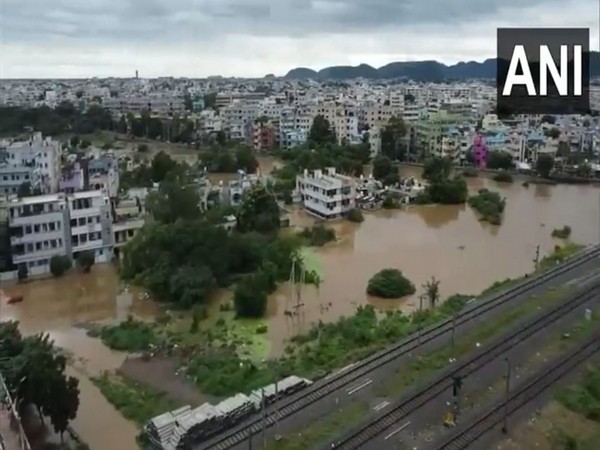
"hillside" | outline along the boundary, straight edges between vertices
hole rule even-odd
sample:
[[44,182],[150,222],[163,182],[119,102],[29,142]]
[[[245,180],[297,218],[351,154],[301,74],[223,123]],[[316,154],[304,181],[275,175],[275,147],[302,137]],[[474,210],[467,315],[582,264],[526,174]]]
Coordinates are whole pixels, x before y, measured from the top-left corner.
[[[290,71],[283,77],[286,79],[295,80],[306,79],[329,80],[344,80],[357,78],[384,79],[405,78],[417,81],[428,82],[433,82],[445,80],[461,80],[477,78],[496,78],[496,58],[478,62],[473,61],[467,62],[461,62],[449,66],[436,61],[393,62],[377,69],[367,64],[362,64],[358,66],[331,66],[318,71],[306,68],[297,68]],[[591,76],[600,76],[600,52],[590,52]]]

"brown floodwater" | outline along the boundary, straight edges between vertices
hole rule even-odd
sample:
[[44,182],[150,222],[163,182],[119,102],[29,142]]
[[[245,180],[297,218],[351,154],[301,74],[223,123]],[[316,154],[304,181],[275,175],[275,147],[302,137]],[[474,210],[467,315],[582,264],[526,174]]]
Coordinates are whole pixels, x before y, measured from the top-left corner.
[[[311,286],[302,288],[300,315],[290,318],[284,312],[297,302],[291,298],[290,285],[284,284],[271,296],[268,310],[269,330],[273,355],[282,351],[286,338],[306,329],[317,320],[330,321],[353,312],[358,305],[372,304],[380,309],[414,310],[421,285],[433,276],[442,281],[440,287],[443,297],[456,293],[477,293],[499,279],[520,276],[532,270],[537,244],[543,257],[561,242],[551,237],[552,229],[568,225],[572,228],[572,241],[584,244],[596,243],[600,238],[600,189],[592,186],[544,185],[499,184],[486,178],[467,179],[472,191],[485,187],[497,190],[508,200],[502,226],[496,227],[481,223],[469,206],[416,206],[401,210],[365,213],[365,222],[358,224],[341,221],[332,224],[338,234],[338,241],[314,250],[322,271],[323,282],[318,290]],[[0,319],[5,320],[20,320],[22,333],[48,332],[58,345],[66,349],[73,357],[69,371],[80,378],[81,400],[79,414],[73,425],[94,450],[113,449],[135,449],[136,426],[112,407],[88,378],[105,370],[115,370],[123,361],[126,355],[106,349],[99,340],[88,337],[82,325],[88,322],[109,322],[123,320],[131,313],[141,318],[152,318],[159,310],[157,305],[142,298],[139,290],[124,288],[113,265],[96,265],[90,274],[69,274],[62,278],[0,286],[7,295],[24,295],[24,302],[13,305],[0,304]],[[415,296],[400,300],[369,299],[365,292],[368,279],[379,270],[392,267],[402,270],[419,288]],[[292,224],[297,227],[310,226],[315,219],[294,208],[291,213]],[[266,174],[282,162],[269,158],[260,158],[261,172]],[[233,179],[233,174],[211,174],[212,181]],[[420,169],[405,169],[403,175],[419,175]]]
[[[22,334],[48,333],[57,346],[64,348],[70,356],[69,374],[79,378],[80,400],[78,415],[72,425],[93,450],[114,449],[132,450],[136,448],[135,439],[138,430],[135,424],[125,419],[104,397],[88,378],[104,371],[118,369],[126,357],[125,353],[113,351],[102,345],[101,341],[87,336],[83,324],[91,322],[112,322],[124,320],[130,314],[143,318],[152,318],[157,314],[158,306],[150,301],[143,300],[139,289],[126,289],[119,283],[118,274],[112,264],[96,265],[89,274],[70,273],[61,278],[33,281],[22,284],[9,284],[0,286],[7,296],[22,295],[24,299],[21,303],[9,305],[4,302],[0,306],[0,317],[2,321],[19,320]],[[110,440],[105,434],[110,429]]]
[[[311,285],[302,289],[300,314],[291,317],[285,314],[298,301],[292,298],[290,285],[282,285],[271,298],[268,311],[270,323],[269,332],[275,354],[281,351],[285,345],[284,339],[308,329],[310,324],[320,320],[331,321],[343,315],[351,315],[358,305],[372,304],[379,309],[400,309],[408,312],[418,307],[417,296],[423,292],[422,285],[433,276],[439,280],[442,298],[457,293],[471,294],[480,292],[497,280],[521,276],[533,270],[536,247],[540,246],[540,258],[548,254],[562,241],[552,238],[551,231],[568,224],[572,229],[571,241],[582,244],[597,243],[600,239],[600,187],[578,185],[531,185],[524,187],[519,179],[511,184],[497,183],[487,177],[468,179],[470,190],[474,192],[482,188],[488,188],[500,192],[507,202],[502,225],[494,226],[480,221],[474,211],[468,206],[411,206],[401,210],[365,213],[365,221],[360,224],[352,224],[344,221],[333,224],[339,240],[315,251],[320,262],[323,281],[318,290]],[[400,269],[417,287],[416,295],[399,300],[387,300],[371,298],[365,292],[369,278],[384,267]],[[310,225],[314,219],[300,211],[292,213],[292,223],[304,226]],[[402,170],[402,176],[420,176],[420,168],[406,168]]]

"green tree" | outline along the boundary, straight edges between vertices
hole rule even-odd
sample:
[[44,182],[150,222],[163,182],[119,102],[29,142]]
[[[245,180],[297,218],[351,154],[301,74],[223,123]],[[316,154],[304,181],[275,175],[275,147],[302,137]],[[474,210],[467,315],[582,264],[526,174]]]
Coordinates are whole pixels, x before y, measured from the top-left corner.
[[514,165],[512,156],[510,153],[502,151],[493,151],[488,154],[487,159],[487,168],[491,169],[495,169],[510,170],[514,169]]
[[199,207],[200,201],[199,195],[197,189],[194,185],[186,183],[184,178],[180,176],[174,175],[169,177],[161,182],[157,191],[149,193],[146,199],[146,209],[152,216],[156,220],[162,223],[172,223],[180,219],[194,219],[200,217],[200,211]]
[[416,290],[414,285],[397,269],[384,269],[377,273],[368,281],[367,292],[370,295],[385,298],[399,298],[408,295],[414,294]]
[[119,120],[116,126],[116,130],[115,131],[122,134],[126,134],[128,131],[128,126],[127,121],[125,115],[121,115]]
[[280,228],[280,212],[279,207],[274,196],[268,192],[262,184],[258,184],[245,193],[237,217],[237,227],[239,231],[244,232],[255,231],[263,234],[267,234],[275,232]]
[[536,162],[536,170],[538,174],[542,177],[547,178],[550,174],[554,167],[554,158],[549,154],[542,153],[538,155]]
[[208,267],[204,266],[197,267],[189,266],[183,266],[178,268],[176,272],[171,276],[169,281],[171,297],[178,299],[179,306],[186,307],[190,307],[196,304],[206,302],[210,293],[216,284],[211,271]]
[[73,377],[66,378],[62,373],[54,373],[54,380],[48,380],[52,387],[52,401],[48,407],[47,415],[49,415],[54,431],[60,434],[61,442],[64,442],[64,434],[68,427],[70,421],[76,418],[79,405],[79,380]]
[[311,146],[323,146],[327,144],[335,144],[335,135],[332,129],[328,120],[322,115],[318,115],[314,117],[312,125],[309,134],[308,141]]
[[163,151],[159,151],[154,157],[151,164],[151,176],[153,181],[158,183],[164,180],[170,172],[171,172],[178,166],[177,162],[172,159],[168,154]]
[[50,272],[56,277],[62,276],[65,272],[71,268],[71,263],[70,259],[66,256],[60,255],[54,255],[50,260]]
[[357,208],[353,208],[355,209],[351,209],[346,215],[346,217],[350,222],[359,223],[360,223],[364,221],[364,216],[361,210]]
[[246,146],[240,146],[236,151],[235,156],[237,164],[237,168],[246,172],[250,174],[255,173],[259,165],[257,160],[254,154],[252,149]]
[[81,149],[86,149],[90,147],[91,146],[91,142],[90,141],[86,139],[82,139],[79,145]]
[[452,162],[450,158],[433,157],[425,161],[422,176],[424,179],[430,182],[445,180],[449,178],[452,172]]
[[237,315],[240,317],[263,317],[266,311],[268,288],[268,280],[264,273],[260,272],[245,277],[240,281],[236,287],[234,295],[234,303]]
[[80,141],[80,140],[79,136],[75,135],[71,137],[70,142],[71,147],[76,147],[79,145]]
[[382,154],[388,157],[392,160],[402,160],[405,156],[405,149],[402,140],[406,134],[406,127],[403,120],[400,118],[395,116],[390,119],[386,125],[381,131],[381,150]]
[[185,110],[189,111],[193,111],[193,100],[190,94],[186,92],[184,95],[184,106]]
[[395,174],[396,181],[394,182],[398,182],[399,178],[398,171],[393,165],[389,157],[383,155],[379,155],[373,159],[373,177],[380,181],[386,180],[387,181],[393,181],[392,178]]
[[90,273],[91,269],[95,262],[95,255],[94,251],[81,251],[77,257],[77,264],[80,269],[85,273]]

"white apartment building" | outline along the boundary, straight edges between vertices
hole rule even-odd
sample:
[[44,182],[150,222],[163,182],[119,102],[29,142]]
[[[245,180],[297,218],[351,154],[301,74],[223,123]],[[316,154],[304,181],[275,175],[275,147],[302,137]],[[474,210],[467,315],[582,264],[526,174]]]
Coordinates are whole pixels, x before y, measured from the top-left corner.
[[102,190],[108,193],[110,198],[116,198],[119,190],[119,173],[117,160],[107,155],[89,160],[87,164],[87,173],[88,175],[87,184],[91,190]]
[[[61,150],[60,143],[49,137],[44,139],[41,133],[35,131],[27,141],[4,140],[0,142],[0,164],[2,171],[0,182],[0,188],[7,194],[16,192],[20,184],[24,182],[30,182],[32,189],[39,188],[42,193],[48,194],[57,192],[60,176],[60,164]],[[11,169],[14,169],[15,176],[10,176]],[[22,175],[17,177],[17,173]]]
[[27,267],[29,275],[41,275],[50,272],[49,264],[51,257],[57,255],[69,255],[71,251],[71,245],[69,221],[69,211],[65,194],[52,194],[48,195],[14,199],[8,204],[9,218],[9,226],[11,250],[13,262],[17,267],[23,265]]
[[147,96],[140,96],[118,97],[106,99],[103,105],[114,115],[121,115],[129,112],[139,114],[145,112],[162,117],[171,117],[176,114],[183,114],[185,110],[184,101],[182,97],[168,94],[156,94]]
[[318,170],[310,172],[306,169],[302,175],[297,176],[296,183],[296,188],[297,192],[300,196],[303,206],[306,211],[320,218],[325,220],[343,217],[349,211],[355,207],[356,191],[356,181],[351,177],[341,175],[336,173],[335,168],[327,168],[325,172]]
[[111,205],[110,199],[106,191],[94,191],[76,192],[68,197],[68,204],[70,216],[71,243],[73,258],[77,258],[78,254],[83,251],[94,251],[97,262],[109,262],[112,257],[113,239]]

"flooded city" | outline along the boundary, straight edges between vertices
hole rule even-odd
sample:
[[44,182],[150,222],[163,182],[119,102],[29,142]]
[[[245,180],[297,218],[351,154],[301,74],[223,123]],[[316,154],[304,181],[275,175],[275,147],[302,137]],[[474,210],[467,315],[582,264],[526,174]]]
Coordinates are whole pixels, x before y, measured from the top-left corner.
[[[498,280],[520,276],[533,270],[537,247],[542,258],[561,242],[551,237],[552,230],[567,225],[572,228],[571,241],[581,244],[591,244],[600,240],[600,189],[592,186],[574,185],[530,185],[526,187],[518,180],[511,184],[499,184],[485,177],[467,179],[472,191],[487,187],[500,192],[507,202],[502,225],[498,227],[481,222],[469,206],[412,206],[405,209],[366,213],[364,222],[359,224],[341,221],[333,224],[338,240],[312,251],[312,259],[323,281],[318,290],[312,286],[303,288],[301,295],[301,318],[290,319],[284,312],[292,300],[289,286],[284,284],[271,296],[268,311],[268,331],[274,356],[282,351],[286,338],[303,331],[318,320],[331,321],[345,314],[351,314],[358,305],[371,304],[380,309],[413,309],[422,284],[434,276],[441,281],[440,288],[443,298],[455,293],[476,294]],[[105,448],[106,430],[110,430],[111,447],[126,450],[135,448],[136,425],[122,417],[87,378],[106,370],[118,369],[125,359],[125,354],[108,350],[99,340],[86,336],[86,324],[93,322],[107,323],[123,320],[130,314],[143,319],[153,319],[161,309],[135,288],[121,284],[115,265],[96,265],[90,274],[71,273],[61,278],[2,286],[6,295],[22,295],[25,301],[13,305],[1,304],[1,320],[19,320],[23,334],[46,332],[72,357],[70,371],[80,377],[81,405],[73,427],[92,448]],[[400,300],[377,300],[369,298],[365,292],[368,279],[382,268],[399,268],[418,288],[414,297]],[[301,211],[291,210],[291,224],[298,227],[310,225],[314,220]],[[273,160],[263,158],[261,165],[263,173],[268,173],[274,166]],[[420,168],[402,169],[402,176],[419,176]],[[212,181],[226,178],[215,174]]]

